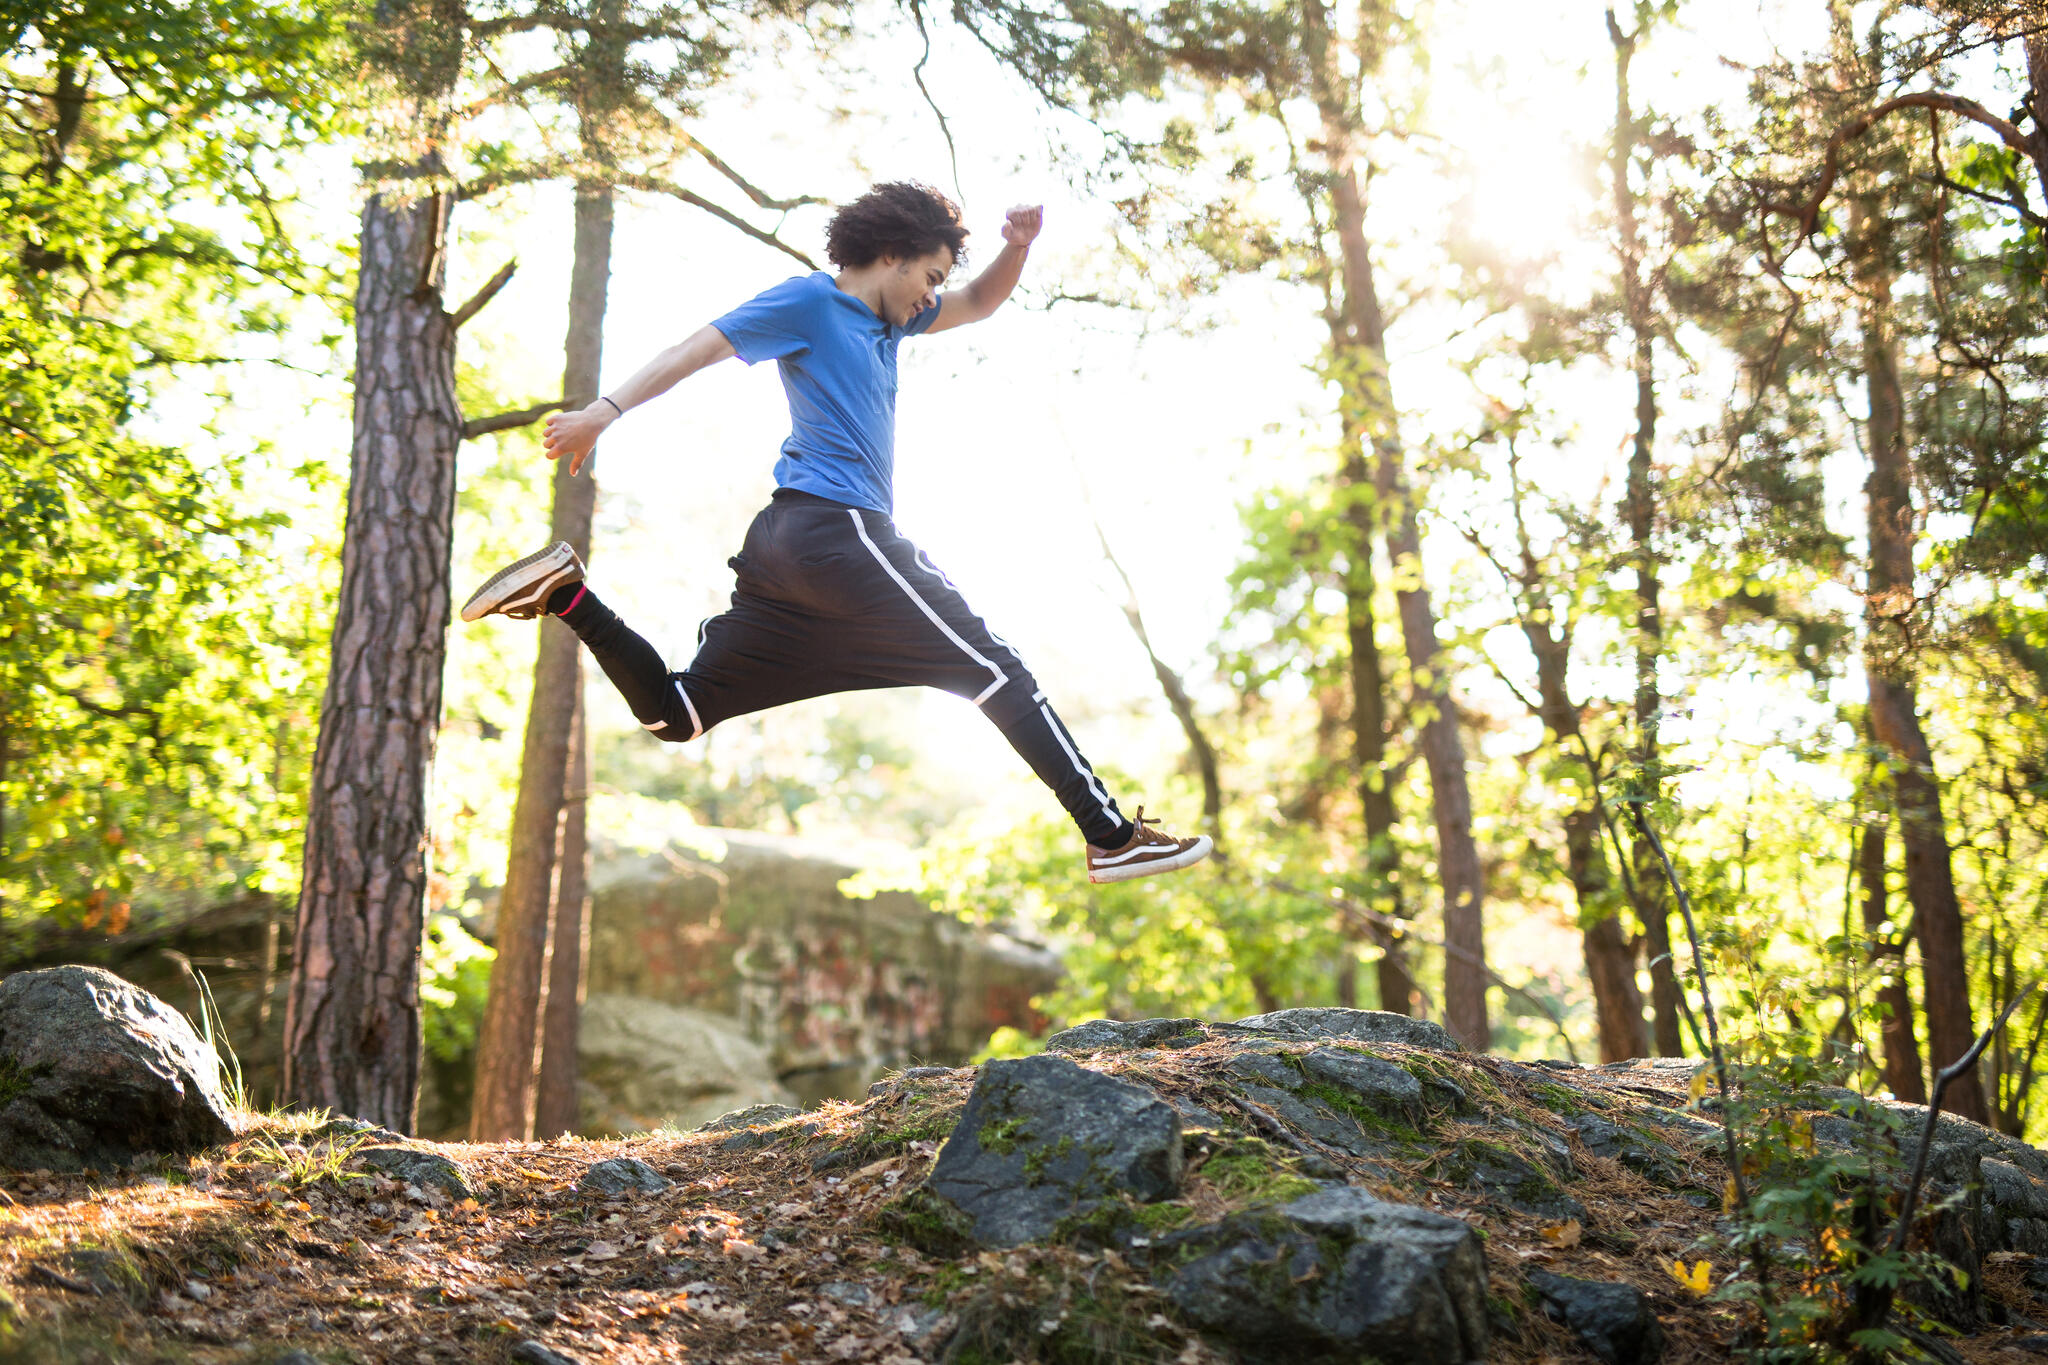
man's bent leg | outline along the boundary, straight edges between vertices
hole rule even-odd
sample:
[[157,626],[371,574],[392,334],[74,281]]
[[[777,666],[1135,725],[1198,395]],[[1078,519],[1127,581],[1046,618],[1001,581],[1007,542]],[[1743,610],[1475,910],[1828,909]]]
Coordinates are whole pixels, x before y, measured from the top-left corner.
[[577,584],[577,594],[555,614],[578,635],[624,699],[640,724],[661,739],[682,742],[699,737],[706,729],[679,676],[668,669],[660,654],[583,584]]

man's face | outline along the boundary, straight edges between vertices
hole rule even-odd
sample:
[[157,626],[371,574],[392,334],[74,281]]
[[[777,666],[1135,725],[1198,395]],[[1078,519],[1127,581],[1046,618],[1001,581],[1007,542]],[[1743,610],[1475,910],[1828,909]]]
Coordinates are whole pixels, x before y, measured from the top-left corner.
[[884,275],[881,312],[885,322],[900,328],[919,312],[935,304],[938,290],[952,269],[955,260],[949,249],[942,247],[922,256],[908,259],[894,259],[892,268]]

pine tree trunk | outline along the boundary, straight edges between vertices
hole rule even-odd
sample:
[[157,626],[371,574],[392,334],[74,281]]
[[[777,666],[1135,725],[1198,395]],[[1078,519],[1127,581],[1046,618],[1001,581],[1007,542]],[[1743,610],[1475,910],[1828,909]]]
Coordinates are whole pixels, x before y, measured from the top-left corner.
[[[1853,206],[1852,235],[1861,245],[1856,276],[1863,292],[1861,325],[1870,414],[1866,442],[1871,462],[1866,491],[1869,547],[1863,659],[1869,686],[1869,716],[1873,736],[1887,754],[1900,840],[1905,853],[1906,886],[1920,940],[1931,1065],[1944,1069],[1968,1051],[1975,1041],[1961,910],[1954,883],[1937,773],[1918,713],[1913,625],[1916,607],[1913,549],[1916,536],[1896,339],[1892,333],[1892,277],[1881,239],[1882,219],[1860,198]],[[1945,1092],[1944,1108],[1978,1122],[1989,1122],[1984,1092],[1974,1068]]]
[[[1644,276],[1637,198],[1629,173],[1638,140],[1628,80],[1637,37],[1622,35],[1611,9],[1606,17],[1616,56],[1616,108],[1610,167],[1619,235],[1622,296],[1632,344],[1632,369],[1636,384],[1636,428],[1628,467],[1625,509],[1636,573],[1635,692],[1636,745],[1633,760],[1645,770],[1658,762],[1660,707],[1657,670],[1663,644],[1658,563],[1653,543],[1656,520],[1653,456],[1658,409],[1654,367],[1655,320],[1651,293]],[[1655,1051],[1659,1056],[1683,1056],[1679,986],[1672,949],[1665,884],[1656,855],[1647,841],[1637,837],[1630,852],[1637,913],[1642,921],[1649,959]],[[1653,783],[1650,795],[1654,800],[1661,783]]]
[[[1386,756],[1384,680],[1373,605],[1375,587],[1372,565],[1375,538],[1371,505],[1371,488],[1362,452],[1354,448],[1345,460],[1339,492],[1352,536],[1346,552],[1349,565],[1345,585],[1352,693],[1351,728],[1365,843],[1365,866],[1370,906],[1396,919],[1406,918],[1399,882],[1393,838],[1396,810]],[[1420,1000],[1403,944],[1387,933],[1376,935],[1381,954],[1377,964],[1377,985],[1381,1009],[1409,1016],[1419,1014]]]
[[1886,854],[1887,834],[1885,821],[1875,819],[1863,828],[1858,856],[1859,876],[1863,893],[1862,917],[1870,938],[1870,964],[1884,975],[1876,996],[1885,1013],[1881,1027],[1882,1063],[1887,1085],[1897,1100],[1925,1105],[1927,1092],[1918,1046],[1910,989],[1905,968],[1905,939],[1890,940],[1883,933],[1888,914]]
[[535,1107],[535,1136],[544,1140],[576,1130],[579,1024],[587,971],[589,921],[587,811],[589,780],[589,748],[585,701],[579,679],[571,727],[570,758],[561,835],[561,849],[551,929],[551,948],[542,1027],[541,1057]]
[[1450,697],[1448,672],[1438,665],[1434,612],[1423,578],[1415,500],[1405,471],[1386,359],[1384,314],[1376,294],[1365,227],[1366,207],[1356,162],[1360,132],[1341,54],[1336,50],[1324,0],[1310,0],[1303,8],[1304,38],[1314,96],[1319,111],[1341,278],[1340,307],[1331,323],[1345,338],[1338,350],[1347,439],[1371,446],[1378,506],[1396,585],[1396,600],[1413,683],[1413,707],[1421,722],[1419,743],[1431,781],[1444,909],[1444,1024],[1464,1046],[1483,1051],[1490,1040],[1484,959],[1482,872],[1475,843],[1458,718]]
[[[506,879],[499,901],[496,956],[478,1040],[476,1095],[470,1131],[473,1141],[526,1140],[533,1130],[536,1074],[540,1056],[541,996],[546,982],[559,834],[569,762],[569,739],[579,679],[579,645],[572,631],[555,619],[544,618],[523,750]],[[576,226],[564,378],[564,401],[573,410],[596,400],[613,222],[613,195],[609,186],[580,184],[576,196]],[[595,499],[594,474],[571,477],[567,461],[555,462],[551,537],[568,541],[587,562]]]
[[[435,193],[405,200],[387,191],[373,196],[363,211],[356,309],[354,434],[338,608],[313,769],[283,1053],[283,1096],[299,1105],[328,1107],[406,1133],[415,1121],[421,1040],[418,971],[427,884],[427,792],[441,709],[456,458],[463,427],[454,387],[455,334],[441,301],[449,198]],[[415,167],[422,182],[441,174],[439,158],[430,154]]]

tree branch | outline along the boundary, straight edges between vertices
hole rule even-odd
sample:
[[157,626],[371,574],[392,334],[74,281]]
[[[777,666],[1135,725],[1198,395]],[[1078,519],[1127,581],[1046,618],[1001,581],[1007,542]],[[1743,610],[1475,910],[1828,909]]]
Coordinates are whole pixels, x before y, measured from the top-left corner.
[[784,199],[771,197],[750,182],[694,136],[679,130],[676,135],[679,141],[706,161],[723,176],[746,194],[758,208],[786,212],[802,206],[824,204],[829,202],[820,196],[805,195]]
[[463,440],[474,439],[480,436],[531,424],[551,412],[565,407],[565,402],[556,399],[529,407],[465,421],[463,428]]
[[484,308],[509,281],[516,269],[518,263],[515,259],[507,262],[467,301],[460,306],[450,317],[450,330],[458,330]]
[[659,177],[639,174],[620,174],[612,182],[621,188],[666,195],[696,207],[724,221],[751,237],[788,255],[814,270],[819,267],[808,255],[784,242],[774,234],[755,227],[731,212],[672,182]]
[[2036,150],[2031,139],[2016,126],[1966,97],[1934,92],[1917,92],[1896,97],[1865,111],[1838,127],[1828,138],[1817,188],[1799,213],[1800,242],[1812,236],[1820,210],[1839,176],[1843,145],[1866,134],[1882,118],[1904,108],[1925,108],[1949,112],[1976,122],[1996,132],[2005,145],[2030,157],[2048,180],[2048,155]]

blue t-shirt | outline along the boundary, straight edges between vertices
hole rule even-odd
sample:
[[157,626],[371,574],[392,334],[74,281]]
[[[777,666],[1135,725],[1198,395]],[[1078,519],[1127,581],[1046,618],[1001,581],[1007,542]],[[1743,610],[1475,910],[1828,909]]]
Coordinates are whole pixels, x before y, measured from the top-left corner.
[[820,272],[787,279],[713,322],[746,364],[777,359],[793,425],[773,473],[778,485],[888,514],[892,513],[893,449],[898,344],[904,337],[926,331],[939,312],[937,306],[920,311],[902,328],[887,325],[865,302],[839,289],[830,274]]

